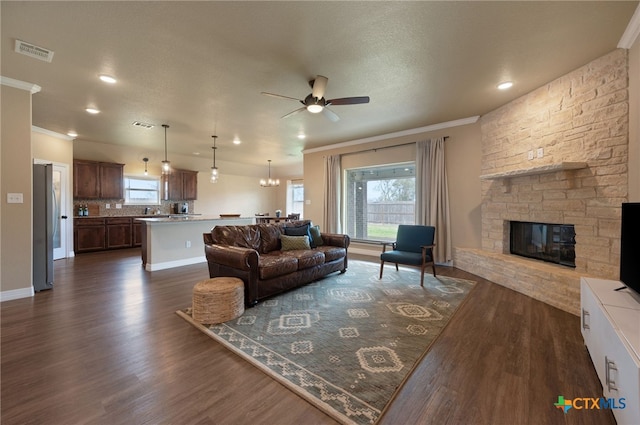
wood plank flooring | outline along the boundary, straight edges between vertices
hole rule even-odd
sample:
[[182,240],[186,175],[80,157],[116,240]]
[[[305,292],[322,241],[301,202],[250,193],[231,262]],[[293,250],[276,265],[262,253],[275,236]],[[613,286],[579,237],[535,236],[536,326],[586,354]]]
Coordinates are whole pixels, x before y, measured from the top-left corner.
[[[30,298],[1,303],[1,424],[234,424],[337,424],[334,420],[179,318],[174,312],[191,304],[192,285],[209,276],[205,263],[149,273],[142,270],[139,248],[88,254],[55,262],[55,288]],[[379,424],[383,425],[412,424],[616,424],[610,411],[570,410],[566,415],[552,405],[559,397],[599,397],[602,391],[579,333],[579,318],[458,269],[439,267],[439,274],[476,280],[478,284],[408,380]]]

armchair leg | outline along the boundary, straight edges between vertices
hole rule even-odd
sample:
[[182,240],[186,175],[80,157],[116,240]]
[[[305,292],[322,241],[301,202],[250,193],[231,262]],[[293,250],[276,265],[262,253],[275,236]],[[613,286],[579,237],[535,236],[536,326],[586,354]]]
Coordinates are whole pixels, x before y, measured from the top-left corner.
[[424,279],[424,272],[425,266],[424,262],[421,266],[421,281],[420,286],[423,287]]
[[397,271],[399,270],[398,265],[398,263],[395,263],[396,272]]
[[383,271],[384,261],[381,261],[380,270],[379,280],[380,279],[382,279],[383,273]]
[[433,276],[436,277],[436,270],[435,263],[436,262],[432,263],[433,272]]

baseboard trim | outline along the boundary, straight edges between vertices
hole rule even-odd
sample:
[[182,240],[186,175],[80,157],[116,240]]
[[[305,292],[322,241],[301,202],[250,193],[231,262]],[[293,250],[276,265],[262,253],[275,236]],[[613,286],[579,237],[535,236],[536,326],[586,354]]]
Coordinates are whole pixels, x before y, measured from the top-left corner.
[[203,257],[195,257],[184,259],[165,262],[153,263],[155,264],[148,263],[144,266],[146,271],[155,271],[195,264],[206,262],[206,257],[202,256]]
[[33,287],[26,287],[28,288],[23,288],[5,291],[0,291],[0,302],[8,301],[18,299],[24,298],[33,297],[35,293]]

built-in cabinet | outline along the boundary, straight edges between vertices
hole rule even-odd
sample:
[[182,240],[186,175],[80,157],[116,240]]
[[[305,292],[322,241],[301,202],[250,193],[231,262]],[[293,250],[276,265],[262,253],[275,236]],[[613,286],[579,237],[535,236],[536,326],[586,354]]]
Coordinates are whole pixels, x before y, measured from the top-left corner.
[[142,243],[142,223],[136,221],[134,217],[103,217],[99,218],[78,218],[74,219],[74,249],[75,253],[80,253],[122,248],[139,247]]
[[640,424],[640,302],[627,289],[615,291],[623,285],[616,281],[582,277],[581,282],[581,331],[598,376],[602,384],[604,398],[608,400],[618,424]]
[[123,199],[123,173],[124,165],[122,164],[83,160],[74,160],[73,194],[74,198],[87,199]]
[[168,177],[163,181],[164,197],[165,200],[185,201],[197,199],[197,171],[183,170],[173,169]]

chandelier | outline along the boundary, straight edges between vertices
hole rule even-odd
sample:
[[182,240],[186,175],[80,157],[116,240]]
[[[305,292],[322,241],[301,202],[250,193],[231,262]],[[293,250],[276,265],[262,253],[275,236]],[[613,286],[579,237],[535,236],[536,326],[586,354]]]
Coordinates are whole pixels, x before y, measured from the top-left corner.
[[216,142],[217,136],[213,134],[212,138],[214,139],[214,144],[212,148],[213,154],[213,164],[211,168],[210,181],[212,183],[217,183],[219,178],[219,174],[218,169],[216,166]]
[[263,187],[274,187],[279,186],[280,182],[279,183],[279,179],[273,179],[271,178],[270,169],[271,160],[268,160],[269,171],[268,172],[268,179],[261,179],[259,184]]

